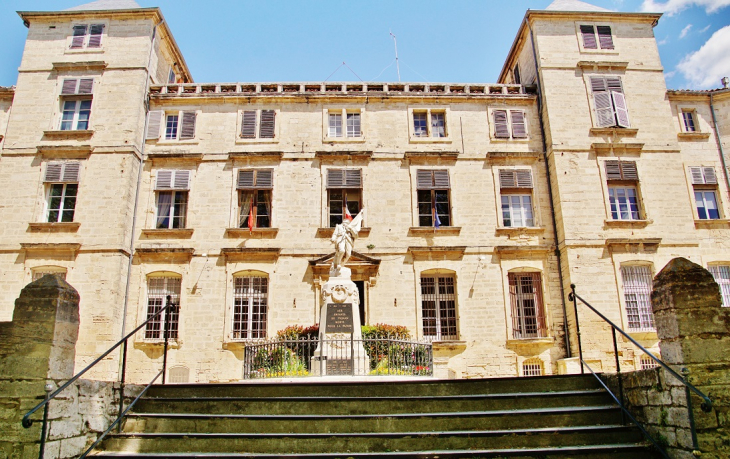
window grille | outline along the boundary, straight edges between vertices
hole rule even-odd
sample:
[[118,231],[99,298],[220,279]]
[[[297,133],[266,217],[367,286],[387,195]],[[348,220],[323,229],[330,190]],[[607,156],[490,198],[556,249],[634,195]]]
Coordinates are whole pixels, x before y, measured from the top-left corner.
[[713,276],[718,285],[719,285],[722,297],[722,307],[730,307],[730,266],[724,265],[714,265],[707,268]]
[[655,328],[654,319],[650,301],[650,295],[652,287],[652,278],[649,266],[624,266],[621,269],[624,294],[628,324],[628,328],[635,331],[653,331]]
[[509,281],[509,287],[512,312],[512,321],[513,335],[514,339],[536,338],[546,337],[546,328],[543,310],[541,280],[540,273],[510,273],[508,277]]
[[421,278],[421,290],[423,334],[426,339],[433,340],[453,340],[458,339],[456,317],[456,309],[455,278],[451,276],[429,276]]
[[65,280],[66,278],[66,272],[64,271],[49,269],[45,269],[41,268],[41,269],[33,271],[32,277],[32,281],[35,281],[43,277],[44,275],[49,274],[55,275]]
[[171,301],[174,305],[168,311],[158,315],[147,324],[145,332],[145,339],[164,339],[165,314],[169,314],[169,339],[177,339],[179,326],[179,303],[181,287],[181,278],[167,277],[154,277],[149,279],[148,284],[148,301],[147,318],[151,317],[163,308],[167,303],[167,295],[171,296]]
[[182,366],[170,368],[169,373],[168,382],[173,383],[189,383],[189,374],[190,372],[188,367]]
[[268,278],[261,276],[256,276],[252,277],[234,277],[234,295],[233,326],[232,335],[233,339],[254,339],[266,337],[267,319],[268,285]]
[[527,377],[532,376],[543,376],[543,362],[539,359],[535,358],[533,359],[529,359],[524,361],[522,365],[522,374]]
[[640,368],[641,370],[645,370],[654,368],[658,367],[658,365],[651,357],[644,355],[643,354],[640,358]]

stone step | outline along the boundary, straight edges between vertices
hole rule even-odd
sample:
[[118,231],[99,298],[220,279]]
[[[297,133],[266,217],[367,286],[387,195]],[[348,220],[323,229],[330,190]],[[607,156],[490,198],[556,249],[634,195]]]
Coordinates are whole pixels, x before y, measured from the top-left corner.
[[567,375],[565,376],[548,376],[461,380],[437,380],[432,378],[392,381],[377,379],[365,382],[359,381],[329,381],[326,377],[317,380],[305,379],[301,381],[287,382],[254,381],[242,383],[208,384],[172,384],[151,386],[145,398],[166,397],[302,397],[319,396],[323,397],[372,396],[424,396],[535,392],[547,393],[555,391],[563,391],[602,388],[592,375]]
[[102,449],[117,451],[150,452],[193,452],[200,453],[242,451],[253,453],[316,453],[337,451],[372,452],[404,451],[486,449],[503,448],[506,444],[513,448],[525,448],[575,446],[612,443],[637,443],[643,440],[642,434],[635,428],[619,425],[498,430],[433,432],[429,431],[333,433],[282,434],[266,433],[241,434],[237,433],[132,433],[112,434],[103,442]]
[[155,413],[133,413],[126,418],[124,428],[125,433],[178,433],[182,432],[219,433],[326,433],[426,431],[505,429],[519,429],[617,424],[622,422],[621,410],[615,405],[586,407],[574,406],[536,409],[426,413],[407,413],[383,415],[235,415]]
[[133,407],[136,413],[198,413],[221,414],[385,414],[421,412],[442,412],[483,411],[505,409],[526,409],[555,407],[605,405],[612,403],[612,398],[603,390],[595,389],[560,391],[545,393],[528,392],[520,393],[424,396],[316,397],[165,397],[143,398]]

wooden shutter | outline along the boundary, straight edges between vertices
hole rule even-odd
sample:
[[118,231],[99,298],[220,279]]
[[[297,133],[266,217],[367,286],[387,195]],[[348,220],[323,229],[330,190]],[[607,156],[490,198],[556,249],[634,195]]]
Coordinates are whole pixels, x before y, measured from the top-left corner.
[[510,110],[512,129],[512,136],[515,138],[527,138],[527,133],[524,112],[520,110]]
[[160,190],[171,189],[173,181],[173,170],[159,170],[157,173],[156,185],[155,189]]
[[510,170],[506,169],[499,170],[500,188],[533,188],[531,173],[531,170],[527,169]]
[[611,127],[616,125],[612,101],[610,94],[606,92],[597,92],[593,94],[596,114],[596,123],[597,127]]
[[77,25],[73,27],[73,36],[70,48],[83,48],[87,27],[86,25]]
[[179,139],[195,139],[196,117],[197,113],[194,111],[185,111],[182,115],[182,125],[180,131]]
[[494,110],[493,114],[494,118],[495,128],[495,138],[509,138],[510,136],[508,125],[507,114],[507,110]]
[[104,28],[104,24],[93,24],[90,26],[89,41],[87,47],[90,48],[99,48],[101,44],[101,41]]
[[612,41],[611,26],[596,26],[597,31],[599,44],[601,49],[614,49],[613,39]]
[[185,190],[189,189],[189,185],[190,171],[186,170],[175,170],[174,173],[173,188],[180,190]]
[[606,89],[608,91],[622,93],[623,95],[623,91],[620,77],[605,77]]
[[638,181],[638,174],[636,164],[634,161],[626,161],[610,160],[605,162],[606,180],[627,180]]
[[72,95],[76,94],[78,83],[78,79],[64,79],[63,81],[61,93],[63,95]]
[[77,94],[92,94],[93,90],[93,84],[94,80],[91,78],[83,78],[79,80],[78,91],[77,89]]
[[159,170],[157,173],[156,190],[176,189],[179,190],[188,190],[189,188],[190,170]]
[[689,167],[690,171],[693,185],[700,185],[709,184],[713,185],[717,184],[717,180],[715,172],[713,167]]
[[327,189],[336,188],[342,188],[344,183],[344,169],[328,169],[327,174]]
[[63,81],[61,93],[63,95],[92,94],[93,90],[93,78],[84,78],[80,79],[64,79]]
[[69,183],[78,182],[80,167],[80,163],[77,161],[73,161],[69,162],[49,162],[46,167],[46,172],[44,178],[44,182],[49,183]]
[[259,134],[260,138],[275,138],[275,110],[261,110],[260,130]]
[[273,189],[273,169],[248,169],[246,170],[239,170],[237,185],[237,189]]
[[146,139],[158,139],[160,135],[160,130],[164,113],[163,111],[159,110],[150,111],[148,115],[148,122],[146,135]]
[[583,42],[583,49],[597,49],[597,44],[593,25],[581,25],[580,30]]
[[611,97],[615,111],[616,118],[618,126],[629,128],[630,124],[626,102],[625,97],[621,92],[611,91]]
[[360,189],[362,186],[362,178],[361,169],[328,169],[327,176],[327,188],[330,189],[348,188],[355,189]]
[[243,112],[241,130],[241,137],[245,139],[251,139],[255,138],[256,134],[256,110],[247,110]]
[[447,170],[427,170],[419,169],[417,172],[417,189],[449,189],[450,187],[449,175]]

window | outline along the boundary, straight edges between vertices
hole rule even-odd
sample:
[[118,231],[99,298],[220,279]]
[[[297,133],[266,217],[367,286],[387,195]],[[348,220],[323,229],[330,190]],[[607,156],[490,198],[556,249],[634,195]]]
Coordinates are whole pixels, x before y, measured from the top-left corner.
[[66,269],[61,267],[47,266],[35,268],[32,269],[32,281],[35,281],[39,279],[48,274],[56,275],[65,280],[66,278]]
[[236,276],[234,279],[234,296],[232,330],[232,339],[254,339],[266,337],[267,319],[268,278],[263,276]]
[[435,340],[453,340],[458,339],[457,329],[456,310],[455,277],[450,275],[421,276],[421,293],[423,334],[426,339]]
[[537,358],[531,358],[523,361],[522,366],[522,375],[526,377],[533,376],[543,376],[543,363],[541,359]]
[[83,78],[81,79],[64,79],[61,92],[61,115],[60,130],[85,130],[89,129],[89,120],[91,112],[93,85],[93,78]]
[[580,25],[580,32],[582,40],[583,49],[594,49],[613,50],[614,48],[611,27],[609,26]]
[[148,279],[147,310],[147,319],[151,318],[167,305],[167,298],[169,295],[172,306],[167,311],[157,315],[154,319],[147,323],[145,331],[145,339],[164,339],[166,316],[167,315],[169,319],[168,338],[177,340],[179,327],[179,306],[181,287],[181,277],[151,277]]
[[534,226],[533,210],[532,205],[532,185],[531,171],[527,169],[509,170],[503,169],[499,171],[500,187],[500,193],[502,213],[502,223],[504,227],[530,227]]
[[684,132],[697,132],[698,130],[696,119],[696,114],[695,110],[689,109],[681,109],[682,126]]
[[70,47],[71,49],[94,48],[100,48],[104,29],[104,24],[93,24],[89,25],[85,24],[73,25],[73,34]]
[[704,220],[720,219],[719,209],[717,195],[717,179],[713,167],[689,167],[693,188],[696,209],[698,218]]
[[540,273],[508,273],[510,299],[512,311],[512,333],[514,339],[518,339],[541,338],[546,336],[546,328],[543,307],[541,281]]
[[608,187],[611,216],[612,220],[640,220],[638,192],[638,175],[635,162],[629,161],[610,160],[605,162],[605,171],[609,187]]
[[412,136],[416,138],[445,138],[448,134],[446,122],[446,112],[443,110],[416,110],[412,111],[413,130]]
[[164,128],[163,138],[170,141],[179,140],[190,140],[195,138],[197,115],[196,111],[166,112],[159,110],[149,111],[148,125],[145,139],[160,139],[161,128]]
[[707,268],[713,276],[717,284],[719,285],[722,297],[722,307],[730,307],[730,266],[726,265],[712,265]]
[[652,358],[646,355],[642,355],[640,358],[640,368],[641,370],[645,370],[655,368],[659,366]]
[[334,138],[358,138],[362,137],[362,119],[360,110],[336,110],[327,110],[327,137]]
[[46,186],[47,203],[46,208],[46,221],[50,223],[67,222],[73,222],[77,197],[80,166],[80,162],[70,161],[68,162],[49,162],[46,167],[44,182]]
[[186,222],[190,171],[186,170],[159,170],[157,173],[156,188],[157,198],[157,214],[155,228],[160,229],[172,229],[185,228]]
[[516,63],[513,69],[513,82],[516,84],[521,84],[519,65],[517,64]]
[[451,226],[450,205],[449,195],[450,193],[450,184],[448,170],[427,170],[419,169],[417,172],[417,192],[419,219],[419,226],[424,227],[432,226],[436,228],[443,226]]
[[271,139],[275,138],[275,120],[276,114],[275,110],[245,110],[242,114],[242,120],[240,137],[244,139]]
[[170,369],[168,375],[167,381],[170,383],[189,383],[189,374],[190,372],[188,367],[184,366],[178,366]]
[[494,126],[494,137],[500,139],[507,139],[511,138],[518,139],[522,139],[527,138],[527,133],[525,116],[525,112],[521,110],[494,110],[493,112]]
[[273,169],[247,169],[238,171],[237,189],[239,190],[239,228],[271,228],[271,212],[273,181]]
[[636,331],[653,331],[655,328],[654,319],[650,300],[650,296],[652,288],[652,275],[648,266],[621,266],[621,272],[626,311],[628,322],[628,329]]
[[622,127],[629,128],[630,124],[627,106],[620,77],[601,77],[591,76],[590,81],[593,97],[595,114],[595,118],[594,122],[597,127]]
[[333,227],[343,222],[345,218],[350,220],[360,212],[362,201],[362,173],[361,169],[327,169],[327,195],[329,222],[329,227]]

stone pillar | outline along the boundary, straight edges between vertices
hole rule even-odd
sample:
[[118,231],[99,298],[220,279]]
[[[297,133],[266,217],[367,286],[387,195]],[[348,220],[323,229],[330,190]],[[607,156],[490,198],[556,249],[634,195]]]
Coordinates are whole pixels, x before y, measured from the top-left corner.
[[[708,414],[700,409],[701,398],[692,395],[693,410],[699,446],[703,458],[730,458],[730,308],[723,308],[719,288],[711,274],[702,267],[683,258],[675,258],[655,277],[651,298],[660,345],[662,360],[679,372],[683,369],[688,370],[687,380],[712,399],[714,409]],[[685,451],[675,451],[674,457],[684,457],[692,449],[686,434],[681,436],[677,434],[677,448]],[[683,386],[672,387],[672,404],[687,406]],[[676,411],[678,419],[667,419],[669,423],[675,423],[678,430],[688,427],[688,419]],[[664,374],[663,379],[669,384],[674,384],[670,375]]]

